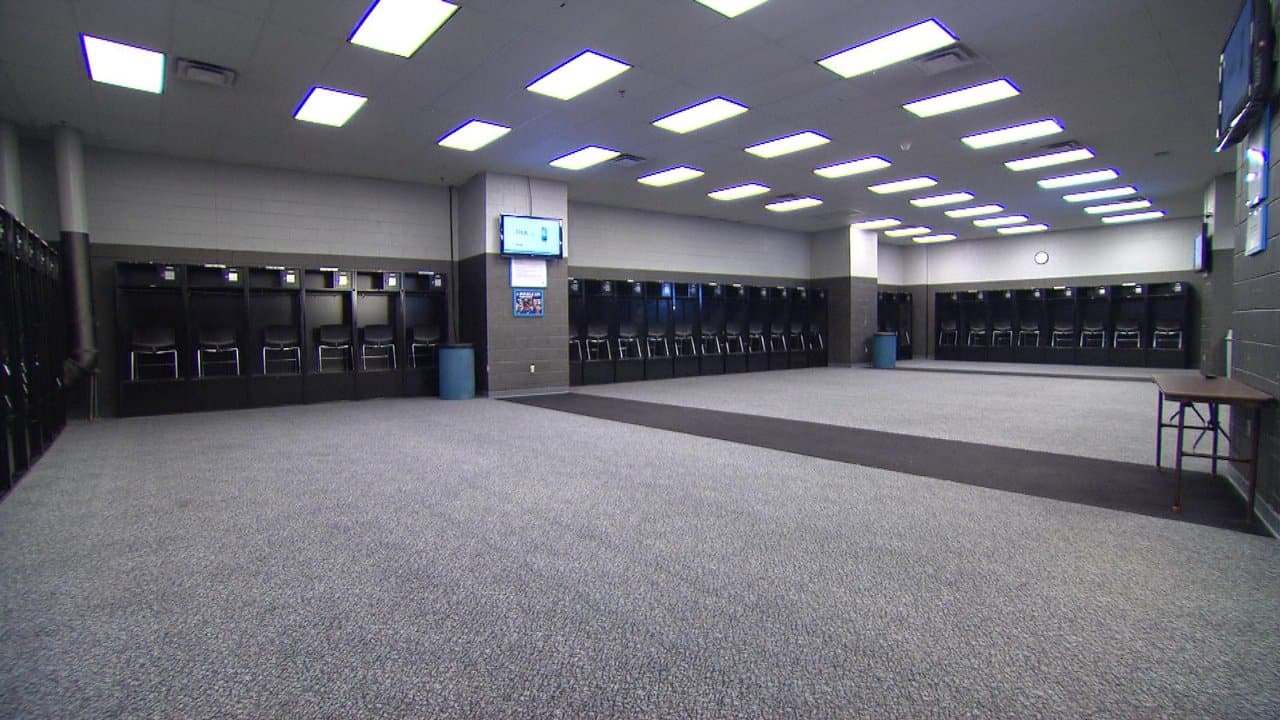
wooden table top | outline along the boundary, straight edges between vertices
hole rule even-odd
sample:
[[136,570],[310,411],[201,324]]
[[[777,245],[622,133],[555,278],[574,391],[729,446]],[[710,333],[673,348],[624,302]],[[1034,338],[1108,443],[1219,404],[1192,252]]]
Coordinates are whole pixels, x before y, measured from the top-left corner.
[[1168,400],[1178,400],[1202,402],[1222,402],[1230,404],[1264,404],[1274,401],[1274,397],[1231,378],[1217,377],[1209,378],[1193,373],[1156,373],[1151,377]]

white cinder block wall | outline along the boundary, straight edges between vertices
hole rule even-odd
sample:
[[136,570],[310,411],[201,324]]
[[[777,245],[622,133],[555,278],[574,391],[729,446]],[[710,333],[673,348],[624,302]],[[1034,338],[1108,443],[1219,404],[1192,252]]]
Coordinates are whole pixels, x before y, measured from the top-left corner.
[[268,252],[353,255],[414,259],[450,259],[448,191],[445,187],[181,159],[96,148],[86,148],[86,168],[89,221],[94,243],[261,251]]

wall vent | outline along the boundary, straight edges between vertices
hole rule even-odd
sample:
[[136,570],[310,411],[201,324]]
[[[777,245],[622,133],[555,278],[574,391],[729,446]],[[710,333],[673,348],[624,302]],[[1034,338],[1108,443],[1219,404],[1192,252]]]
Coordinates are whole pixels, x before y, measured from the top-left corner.
[[174,73],[177,78],[191,82],[219,87],[229,88],[234,86],[238,76],[237,71],[224,67],[191,59],[177,58]]

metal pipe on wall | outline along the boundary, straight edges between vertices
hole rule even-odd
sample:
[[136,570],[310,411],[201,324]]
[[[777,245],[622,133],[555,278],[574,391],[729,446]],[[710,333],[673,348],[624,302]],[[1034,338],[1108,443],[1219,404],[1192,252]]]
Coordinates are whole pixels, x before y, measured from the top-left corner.
[[[97,364],[97,351],[95,335],[90,264],[90,241],[85,184],[82,138],[77,130],[64,126],[58,126],[53,129],[54,152],[57,180],[60,227],[67,299],[68,318],[71,326],[72,342],[63,370],[64,381],[68,385],[87,375],[92,376]],[[94,405],[90,397],[90,409]]]

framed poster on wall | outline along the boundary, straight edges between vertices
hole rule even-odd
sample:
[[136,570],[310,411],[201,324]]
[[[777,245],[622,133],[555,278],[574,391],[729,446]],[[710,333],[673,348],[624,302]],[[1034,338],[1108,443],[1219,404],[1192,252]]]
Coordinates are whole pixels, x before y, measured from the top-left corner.
[[542,317],[544,313],[544,293],[543,289],[523,288],[513,288],[513,316],[518,317]]
[[1245,197],[1248,210],[1244,250],[1246,255],[1255,255],[1265,250],[1267,245],[1268,226],[1267,219],[1267,202],[1269,198],[1269,172],[1271,112],[1267,110],[1262,121],[1249,133],[1243,145],[1243,161]]

